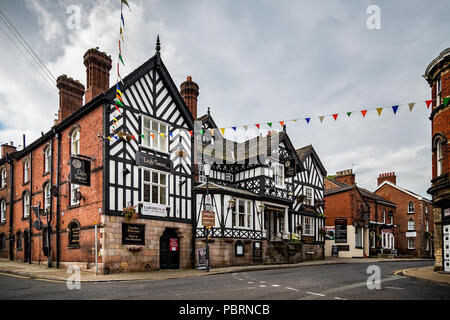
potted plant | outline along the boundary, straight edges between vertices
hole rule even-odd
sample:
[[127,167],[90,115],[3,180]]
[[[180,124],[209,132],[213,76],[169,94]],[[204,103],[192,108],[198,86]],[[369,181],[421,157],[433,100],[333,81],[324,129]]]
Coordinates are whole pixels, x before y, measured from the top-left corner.
[[326,230],[325,227],[321,227],[320,229],[319,227],[319,234],[323,236],[326,234]]
[[318,214],[318,217],[322,218],[326,218],[325,214]]
[[130,221],[139,217],[139,215],[136,210],[136,206],[128,206],[124,208],[123,209],[123,214],[126,220]]

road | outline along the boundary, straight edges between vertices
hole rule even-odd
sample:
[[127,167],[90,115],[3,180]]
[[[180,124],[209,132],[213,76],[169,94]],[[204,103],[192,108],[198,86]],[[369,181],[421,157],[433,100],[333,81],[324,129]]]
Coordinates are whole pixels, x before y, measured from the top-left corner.
[[150,299],[167,300],[176,299],[209,300],[213,299],[222,300],[264,300],[268,299],[283,300],[371,300],[386,299],[390,300],[401,299],[413,300],[418,299],[450,299],[450,286],[393,275],[396,270],[429,265],[433,263],[426,261],[410,262],[386,262],[378,263],[381,273],[381,288],[369,290],[367,286],[367,280],[370,275],[366,272],[370,264],[360,263],[325,265],[249,272],[157,281],[143,281],[96,283],[81,283],[81,289],[68,290],[66,283],[17,277],[10,275],[0,274],[0,299],[44,299],[48,300],[99,299]]

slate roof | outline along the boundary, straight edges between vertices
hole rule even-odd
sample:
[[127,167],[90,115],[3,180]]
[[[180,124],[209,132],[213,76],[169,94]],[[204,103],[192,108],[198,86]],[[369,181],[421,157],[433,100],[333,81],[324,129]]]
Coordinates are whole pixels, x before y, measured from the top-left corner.
[[[240,188],[221,185],[215,183],[209,182],[208,185],[208,189],[211,190],[220,190],[228,192],[241,194],[254,197],[258,195],[250,191],[244,189],[240,189]],[[206,183],[204,183],[194,188],[194,190],[206,190]]]

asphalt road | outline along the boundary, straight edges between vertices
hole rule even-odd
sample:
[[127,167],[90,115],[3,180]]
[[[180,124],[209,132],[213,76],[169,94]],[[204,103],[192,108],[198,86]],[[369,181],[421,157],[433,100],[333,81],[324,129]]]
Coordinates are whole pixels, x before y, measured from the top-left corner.
[[81,283],[81,289],[68,290],[66,283],[32,279],[0,274],[0,299],[44,299],[48,300],[99,299],[154,299],[167,300],[176,299],[209,300],[213,299],[224,300],[263,300],[267,299],[284,300],[372,300],[385,299],[389,300],[402,299],[412,300],[417,299],[450,299],[450,286],[393,275],[396,270],[433,264],[427,261],[412,262],[383,262],[377,264],[381,272],[381,288],[369,290],[367,286],[367,279],[371,275],[366,272],[370,264],[361,264],[357,263],[314,266],[218,275],[190,278],[165,280],[161,281],[144,281],[97,283]]

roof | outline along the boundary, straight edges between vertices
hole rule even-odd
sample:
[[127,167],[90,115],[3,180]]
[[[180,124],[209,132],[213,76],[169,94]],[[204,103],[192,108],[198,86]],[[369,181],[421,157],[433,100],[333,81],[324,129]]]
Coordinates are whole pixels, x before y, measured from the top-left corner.
[[303,161],[310,155],[312,154],[314,159],[322,172],[322,173],[325,177],[327,174],[326,170],[317,154],[314,149],[312,145],[309,145],[302,148],[296,150],[296,152],[300,160]]
[[396,206],[396,204],[374,193],[366,189],[359,187],[358,188],[363,197],[378,201],[381,201]]
[[430,62],[425,71],[425,73],[423,77],[430,83],[433,79],[432,78],[434,69],[439,66],[442,62],[450,57],[450,48],[447,48],[441,52],[438,57],[437,57]]
[[338,186],[338,187],[331,189],[325,189],[324,192],[324,196],[330,195],[342,192],[347,191],[354,189],[354,186],[349,185],[338,181],[337,180],[333,180],[326,178],[325,179]]
[[405,193],[420,200],[426,201],[430,203],[431,203],[431,200],[430,200],[415,193],[411,191],[398,186],[389,181],[385,181],[380,185],[379,185],[375,191],[375,192],[379,190],[382,186],[386,185],[386,184],[399,190],[400,191]]
[[[223,185],[220,185],[209,181],[208,185],[208,189],[211,190],[221,190],[227,192],[240,194],[253,197],[257,196],[256,194],[250,191],[242,189],[236,187],[232,187]],[[205,191],[206,191],[206,183],[202,183],[202,184],[196,187],[194,187],[194,190]]]

